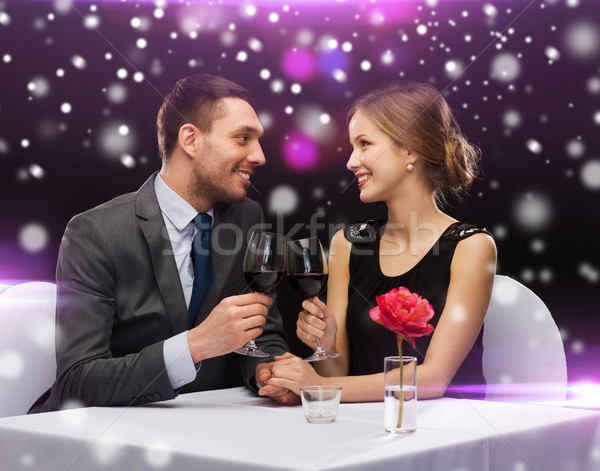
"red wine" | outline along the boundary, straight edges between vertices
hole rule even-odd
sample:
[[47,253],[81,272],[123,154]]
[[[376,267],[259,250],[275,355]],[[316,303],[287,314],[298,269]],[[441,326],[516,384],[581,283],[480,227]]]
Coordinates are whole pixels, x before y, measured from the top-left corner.
[[298,274],[288,274],[288,278],[293,288],[304,298],[311,298],[318,295],[327,282],[328,275],[319,273],[302,273]]
[[277,286],[283,275],[283,271],[261,271],[259,272],[245,272],[245,278],[249,286],[254,292],[267,293]]

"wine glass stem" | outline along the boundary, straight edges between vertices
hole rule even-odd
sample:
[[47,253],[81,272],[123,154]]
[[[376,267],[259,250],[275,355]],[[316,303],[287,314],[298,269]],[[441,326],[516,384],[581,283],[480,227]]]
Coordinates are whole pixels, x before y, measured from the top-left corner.
[[321,340],[317,338],[317,347],[316,351],[318,352],[322,352],[326,351],[322,348],[321,344]]

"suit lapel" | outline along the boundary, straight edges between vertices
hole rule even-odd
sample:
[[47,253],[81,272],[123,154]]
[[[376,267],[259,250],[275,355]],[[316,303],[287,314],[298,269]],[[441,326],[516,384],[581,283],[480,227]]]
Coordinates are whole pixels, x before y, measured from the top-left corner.
[[148,245],[154,273],[160,293],[167,311],[174,335],[184,331],[188,328],[188,315],[185,300],[170,241],[166,231],[166,227],[158,203],[154,189],[154,181],[157,171],[145,183],[136,194],[136,211],[140,228],[143,233]]
[[229,227],[231,223],[227,210],[227,205],[216,204],[214,210],[214,222],[212,230],[211,245],[211,252],[213,271],[213,280],[209,289],[202,303],[197,317],[195,323],[197,325],[206,319],[212,310],[219,302],[224,285],[229,276],[233,257],[231,254],[235,250],[240,248],[235,246],[242,243],[241,236],[237,225]]

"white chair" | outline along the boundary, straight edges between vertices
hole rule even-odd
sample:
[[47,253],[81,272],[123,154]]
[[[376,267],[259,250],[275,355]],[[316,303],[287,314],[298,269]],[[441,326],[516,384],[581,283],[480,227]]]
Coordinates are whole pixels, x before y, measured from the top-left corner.
[[56,284],[43,282],[29,282],[12,287],[0,294],[0,417],[26,414],[33,402],[47,389],[53,384],[56,372],[55,341]]
[[509,402],[545,403],[560,404],[564,403],[567,391],[567,369],[564,348],[560,333],[548,309],[540,298],[527,287],[506,276],[496,275],[491,300],[484,322],[483,347],[483,370],[487,385],[486,399]]

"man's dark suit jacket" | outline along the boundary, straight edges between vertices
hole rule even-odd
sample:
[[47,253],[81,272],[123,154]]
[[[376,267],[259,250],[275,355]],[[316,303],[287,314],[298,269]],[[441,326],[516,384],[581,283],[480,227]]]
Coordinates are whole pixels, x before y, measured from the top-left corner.
[[[163,355],[163,341],[188,329],[188,313],[168,234],[154,189],[155,172],[137,192],[121,196],[75,217],[68,224],[60,246],[56,276],[58,289],[56,321],[57,331],[57,378],[53,386],[32,405],[30,413],[57,410],[70,399],[86,405],[101,406],[139,404],[171,399],[179,393],[222,388],[245,384],[251,387],[256,365],[263,360],[232,354],[204,360],[195,380],[179,390],[173,390],[166,372]],[[243,259],[249,236],[263,221],[262,210],[256,202],[247,199],[240,204],[215,204],[212,234],[212,258],[214,279],[197,315],[196,325],[203,321],[223,298],[248,292],[242,269]],[[257,343],[263,349],[274,355],[287,351],[281,318],[274,302]]]

